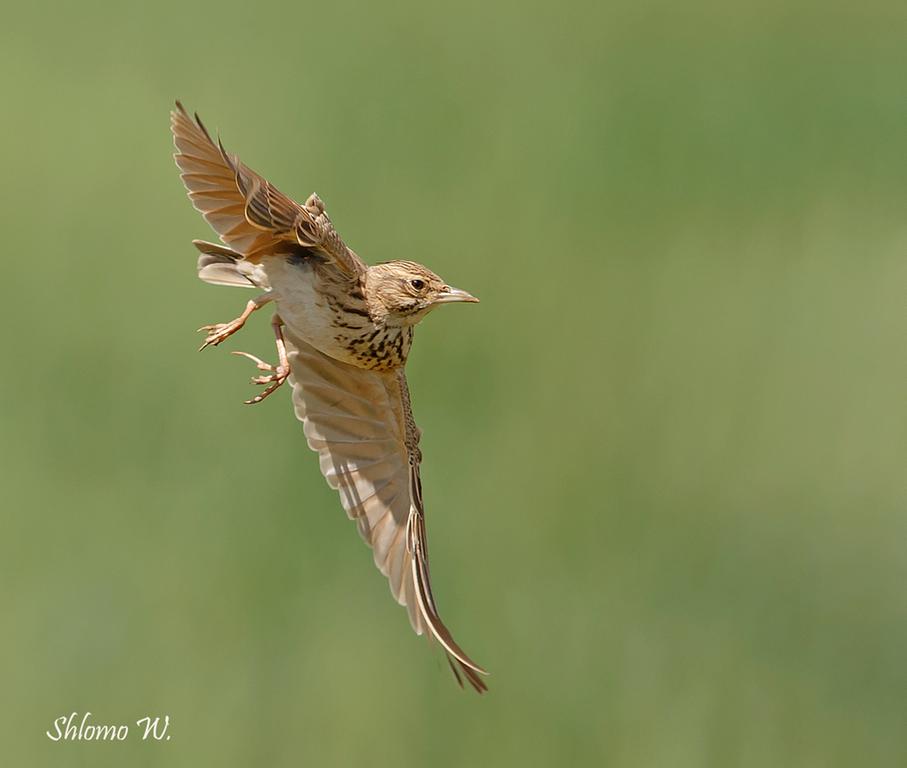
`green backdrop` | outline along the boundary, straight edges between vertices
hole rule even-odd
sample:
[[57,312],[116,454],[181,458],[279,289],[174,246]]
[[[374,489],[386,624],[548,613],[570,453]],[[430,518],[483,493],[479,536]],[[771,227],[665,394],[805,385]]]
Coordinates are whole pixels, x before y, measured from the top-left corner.
[[[3,260],[0,462],[0,763],[19,766],[804,766],[903,765],[907,759],[907,479],[907,311],[907,89],[907,12],[901,3],[317,3],[87,3],[7,7],[0,32]],[[483,299],[479,306],[443,308],[419,327],[409,372],[416,416],[424,432],[424,480],[435,587],[442,613],[467,651],[492,672],[485,698],[457,689],[438,651],[413,634],[305,444],[285,393],[248,408],[250,366],[228,349],[273,356],[266,316],[223,347],[197,354],[196,326],[234,317],[249,295],[197,281],[190,239],[212,235],[185,198],[171,156],[167,110],[179,96],[247,162],[297,199],[317,190],[347,241],[368,261],[414,258]],[[124,744],[52,742],[44,735],[56,717],[74,711],[133,728]],[[171,716],[170,742],[142,743],[133,722],[146,714]]]

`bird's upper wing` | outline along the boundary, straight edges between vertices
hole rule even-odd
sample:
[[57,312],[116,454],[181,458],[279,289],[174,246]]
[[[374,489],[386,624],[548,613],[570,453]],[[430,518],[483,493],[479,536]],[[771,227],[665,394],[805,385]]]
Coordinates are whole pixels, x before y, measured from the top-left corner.
[[298,204],[226,151],[220,142],[215,143],[198,117],[191,118],[181,104],[176,101],[176,109],[171,112],[171,125],[176,151],[174,155],[181,177],[195,208],[200,211],[225,244],[254,263],[266,254],[301,246],[315,250],[347,274],[354,275],[363,272],[366,267],[356,254],[346,246],[334,228],[320,199],[315,195],[310,196],[305,205]]
[[462,686],[461,673],[479,693],[487,689],[479,674],[486,674],[457,644],[440,619],[430,585],[427,547],[419,468],[421,456],[418,446],[419,432],[412,419],[404,372],[379,373],[356,368],[328,357],[285,329],[290,364],[294,406],[297,417],[303,422],[308,445],[319,454],[321,470],[330,486],[337,490],[349,517],[356,520],[359,532],[373,550],[376,565],[389,580],[392,594],[408,611],[410,622],[418,635],[426,632],[443,646],[455,675]]

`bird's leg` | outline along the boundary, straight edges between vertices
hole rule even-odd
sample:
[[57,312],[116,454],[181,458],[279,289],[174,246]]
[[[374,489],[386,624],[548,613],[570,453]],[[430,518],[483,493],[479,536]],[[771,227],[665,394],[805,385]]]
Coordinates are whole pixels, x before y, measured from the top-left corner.
[[246,321],[252,313],[271,301],[273,297],[267,292],[249,301],[241,315],[229,322],[203,326],[197,332],[207,331],[207,335],[199,350],[200,351],[210,345],[217,346],[243,327]]
[[276,367],[263,361],[258,357],[244,352],[234,351],[233,354],[245,357],[255,363],[258,369],[269,372],[267,375],[257,376],[251,379],[252,383],[260,385],[267,385],[265,390],[251,399],[243,402],[247,404],[255,404],[261,402],[280,387],[289,376],[290,368],[282,331],[283,322],[279,315],[275,314],[272,318],[271,323],[274,332],[278,357],[278,363]]

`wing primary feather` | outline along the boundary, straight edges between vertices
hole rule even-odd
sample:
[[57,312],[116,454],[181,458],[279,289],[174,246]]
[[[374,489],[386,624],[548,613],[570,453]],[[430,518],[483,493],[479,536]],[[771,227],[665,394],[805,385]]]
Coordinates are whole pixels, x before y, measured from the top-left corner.
[[[468,679],[476,686],[468,670],[481,674],[488,674],[484,669],[471,660],[455,641],[438,614],[431,591],[424,545],[426,540],[423,517],[418,510],[414,510],[410,516],[408,541],[410,542],[412,573],[417,588],[416,595],[427,624],[432,634],[450,656],[458,662]],[[485,684],[477,678],[479,683]]]
[[208,140],[211,141],[211,137],[208,131],[197,112],[195,112],[194,117],[195,121],[200,129]]
[[376,566],[388,578],[394,599],[405,605],[413,630],[440,644],[458,684],[483,692],[488,688],[481,676],[488,674],[461,649],[440,617],[430,582],[422,487],[419,475],[419,432],[413,420],[403,372],[383,374],[355,368],[328,357],[285,328],[296,416],[302,421],[309,446],[319,454],[321,470],[331,487],[338,491],[350,517],[358,518],[357,529],[372,549]]
[[455,678],[461,689],[464,688],[462,678],[451,656],[445,653],[445,657],[452,672]]

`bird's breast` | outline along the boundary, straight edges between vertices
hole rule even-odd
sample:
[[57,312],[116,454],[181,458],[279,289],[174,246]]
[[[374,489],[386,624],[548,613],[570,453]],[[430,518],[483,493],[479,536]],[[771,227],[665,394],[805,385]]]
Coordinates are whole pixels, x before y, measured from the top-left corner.
[[412,328],[373,326],[371,330],[366,330],[348,335],[344,333],[338,334],[349,356],[349,361],[358,367],[379,371],[388,371],[404,366],[408,356],[412,341]]
[[391,327],[373,322],[361,288],[356,284],[323,272],[309,260],[289,259],[275,256],[264,259],[261,267],[266,271],[280,318],[296,335],[330,357],[360,368],[379,371],[387,371],[404,365],[413,339],[410,327]]

